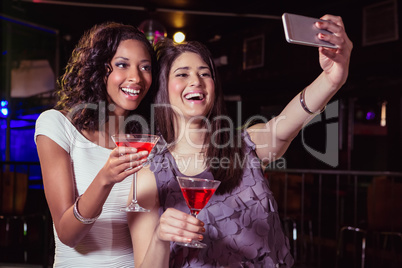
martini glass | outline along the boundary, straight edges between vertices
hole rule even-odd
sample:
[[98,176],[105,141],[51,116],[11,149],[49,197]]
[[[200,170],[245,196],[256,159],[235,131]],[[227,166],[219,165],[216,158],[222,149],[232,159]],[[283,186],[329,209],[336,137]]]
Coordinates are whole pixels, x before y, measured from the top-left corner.
[[[220,181],[197,178],[185,177],[177,177],[181,190],[188,207],[190,208],[190,214],[196,218],[199,213],[205,206],[213,195],[220,184]],[[178,245],[195,248],[204,248],[208,246],[200,241],[192,240],[191,242],[185,243],[180,242],[176,242]]]
[[[132,147],[137,149],[137,152],[143,151],[147,151],[149,156],[152,150],[159,139],[159,136],[155,135],[145,134],[118,134],[110,136],[116,144],[118,146]],[[137,173],[133,173],[133,195],[131,203],[126,207],[121,209],[121,211],[132,212],[147,212],[151,211],[140,206],[137,200]],[[140,159],[148,157],[146,156]],[[142,164],[145,165],[146,163]]]

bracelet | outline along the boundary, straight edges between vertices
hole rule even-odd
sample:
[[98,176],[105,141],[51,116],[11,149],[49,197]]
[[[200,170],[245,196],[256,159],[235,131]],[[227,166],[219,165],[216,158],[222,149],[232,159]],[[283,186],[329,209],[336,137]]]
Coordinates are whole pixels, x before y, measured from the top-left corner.
[[318,114],[324,112],[326,108],[326,104],[319,112],[312,112],[307,106],[305,102],[305,98],[304,97],[305,93],[305,89],[303,89],[300,93],[300,103],[302,107],[307,113],[312,115],[314,114]]
[[80,195],[76,200],[73,207],[73,213],[76,219],[82,223],[85,224],[91,224],[95,222],[98,218],[100,215],[100,214],[97,216],[93,218],[86,218],[81,215],[78,211],[78,202],[82,195]]

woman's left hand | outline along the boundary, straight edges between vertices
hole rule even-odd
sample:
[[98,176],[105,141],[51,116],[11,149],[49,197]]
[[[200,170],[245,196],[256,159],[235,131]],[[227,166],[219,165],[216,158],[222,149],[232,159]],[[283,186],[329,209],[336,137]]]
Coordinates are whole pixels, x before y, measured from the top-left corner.
[[317,22],[316,26],[321,29],[326,29],[334,34],[325,35],[319,34],[318,38],[337,45],[337,49],[322,47],[319,48],[319,56],[320,64],[328,80],[335,88],[339,89],[347,80],[351,52],[353,47],[353,44],[346,34],[342,18],[338,16],[328,15],[324,15],[321,19],[327,22]]

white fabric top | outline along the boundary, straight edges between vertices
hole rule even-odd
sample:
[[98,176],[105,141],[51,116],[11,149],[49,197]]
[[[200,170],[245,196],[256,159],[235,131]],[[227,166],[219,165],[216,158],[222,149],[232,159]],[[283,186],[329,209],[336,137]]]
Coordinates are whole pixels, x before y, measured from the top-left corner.
[[[54,227],[55,241],[56,242],[54,267],[134,267],[134,260],[131,239],[127,223],[126,212],[121,212],[120,208],[124,207],[127,202],[132,183],[131,178],[127,178],[120,183],[115,184],[103,207],[102,213],[89,232],[74,249],[65,245],[60,241]],[[61,112],[52,109],[42,113],[37,120],[35,134],[35,143],[37,135],[45,135],[54,141],[70,154],[74,173],[76,188],[79,195],[83,194],[97,174],[106,162],[111,152],[111,150],[95,144],[86,139],[71,123]]]

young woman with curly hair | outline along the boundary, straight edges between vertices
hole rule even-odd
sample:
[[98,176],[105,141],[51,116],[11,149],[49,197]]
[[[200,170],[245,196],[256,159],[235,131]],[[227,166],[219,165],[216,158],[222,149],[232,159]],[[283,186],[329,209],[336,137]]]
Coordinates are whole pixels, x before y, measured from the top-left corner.
[[133,26],[112,22],[107,22],[93,27],[83,35],[68,61],[64,74],[59,81],[58,102],[55,108],[42,113],[36,123],[35,140],[41,164],[45,194],[53,220],[55,240],[55,267],[134,267],[133,249],[126,214],[119,210],[127,201],[133,180],[125,179],[142,168],[141,164],[146,160],[139,160],[147,152],[138,152],[133,148],[116,148],[110,136],[119,133],[145,132],[148,128],[146,117],[137,115],[140,102],[146,102],[146,96],[152,85],[152,77],[156,66],[153,48],[142,32]]

